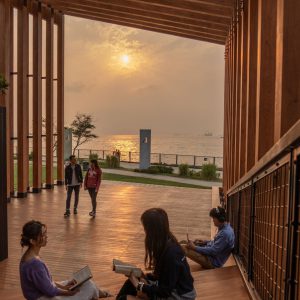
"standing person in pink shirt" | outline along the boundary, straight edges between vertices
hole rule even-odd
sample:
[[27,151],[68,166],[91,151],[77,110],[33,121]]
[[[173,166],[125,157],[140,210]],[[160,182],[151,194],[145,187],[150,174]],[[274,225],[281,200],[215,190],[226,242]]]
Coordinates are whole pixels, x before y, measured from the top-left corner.
[[89,169],[88,170],[85,176],[84,185],[84,189],[86,190],[87,189],[91,198],[92,204],[92,211],[88,214],[92,217],[95,217],[96,213],[96,208],[97,204],[96,200],[98,191],[100,187],[101,181],[102,171],[98,164],[97,160],[91,160]]

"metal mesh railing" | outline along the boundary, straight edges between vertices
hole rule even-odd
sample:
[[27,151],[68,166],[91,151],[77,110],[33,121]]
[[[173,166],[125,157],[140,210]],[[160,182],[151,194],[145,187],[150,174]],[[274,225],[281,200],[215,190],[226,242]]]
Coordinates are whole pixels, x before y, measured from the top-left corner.
[[289,199],[289,166],[287,162],[281,167],[270,174],[264,177],[256,182],[255,203],[254,239],[253,260],[253,283],[259,293],[263,299],[284,299],[286,270],[287,246],[287,231]]
[[284,154],[267,167],[254,175],[248,183],[241,186],[227,196],[227,207],[228,217],[236,235],[235,255],[239,264],[246,273],[249,284],[259,299],[300,299],[300,174],[300,149],[299,145],[287,154]]

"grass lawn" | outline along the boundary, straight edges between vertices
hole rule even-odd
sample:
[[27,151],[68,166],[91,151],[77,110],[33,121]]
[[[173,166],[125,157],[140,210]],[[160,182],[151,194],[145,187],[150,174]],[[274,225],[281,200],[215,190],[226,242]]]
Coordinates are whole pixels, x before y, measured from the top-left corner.
[[[105,173],[102,177],[103,180],[119,181],[124,182],[147,184],[159,185],[168,186],[182,187],[191,188],[206,189],[210,189],[210,187],[204,187],[196,185],[190,184],[181,183],[165,180],[154,179],[148,178],[139,177],[114,174]],[[14,174],[14,183],[15,189],[17,186],[17,165],[15,165]],[[29,168],[29,185],[32,186],[32,165],[30,165]],[[42,182],[45,183],[46,174],[46,170],[45,166],[43,166],[42,171]],[[54,178],[55,181],[57,177],[57,169],[55,165],[53,168]],[[85,176],[85,172],[83,172],[84,174]]]

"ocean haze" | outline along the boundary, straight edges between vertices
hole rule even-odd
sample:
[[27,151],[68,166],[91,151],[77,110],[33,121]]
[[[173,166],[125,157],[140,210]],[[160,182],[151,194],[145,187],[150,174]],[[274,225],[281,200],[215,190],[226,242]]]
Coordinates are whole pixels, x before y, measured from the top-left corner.
[[[222,136],[223,129],[224,67],[224,50],[223,46],[162,34],[66,16],[65,49],[65,122],[67,126],[71,123],[76,113],[87,113],[92,114],[96,127],[96,133],[100,135],[109,134],[136,134],[140,128],[149,128],[158,134],[201,134],[208,131]],[[122,54],[128,56],[126,65],[119,61]]]

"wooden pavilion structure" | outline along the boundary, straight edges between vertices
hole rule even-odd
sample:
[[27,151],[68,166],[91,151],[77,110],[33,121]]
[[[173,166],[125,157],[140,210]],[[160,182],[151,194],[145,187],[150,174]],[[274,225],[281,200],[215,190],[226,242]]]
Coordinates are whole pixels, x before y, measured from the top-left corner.
[[[300,41],[298,37],[300,30],[300,1],[295,0],[92,0],[0,0],[0,71],[9,83],[9,90],[0,98],[0,259],[7,258],[7,201],[14,192],[14,174],[13,140],[17,139],[18,164],[17,173],[18,178],[17,197],[26,197],[28,190],[28,139],[33,138],[33,192],[41,192],[42,157],[41,149],[42,141],[42,85],[44,79],[46,87],[46,188],[53,188],[53,108],[54,82],[57,90],[57,171],[58,185],[63,183],[64,75],[64,15],[74,16],[159,32],[216,44],[224,45],[225,60],[224,127],[224,190],[226,195],[229,217],[237,235],[236,256],[246,281],[262,299],[296,299],[300,297],[300,269],[299,265],[300,241],[300,152],[299,148],[300,130]],[[29,138],[29,105],[28,84],[32,77],[33,99],[33,133]],[[29,73],[29,15],[33,16],[33,46],[32,73]],[[46,21],[46,68],[42,70],[42,24]],[[13,39],[14,23],[13,8],[17,9],[17,44]],[[14,118],[17,118],[17,137],[13,136]],[[13,53],[14,49],[18,49],[16,68]],[[57,60],[57,74],[53,73],[53,62]],[[15,89],[17,93],[16,109],[13,100]],[[54,59],[54,44],[57,45],[57,58]],[[14,90],[14,77],[18,84]],[[54,27],[57,32],[54,43]]]

